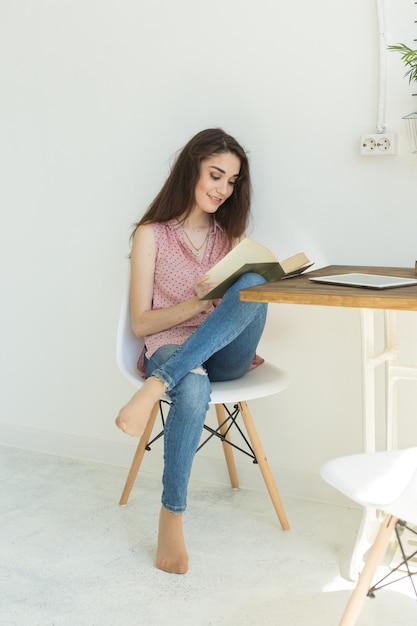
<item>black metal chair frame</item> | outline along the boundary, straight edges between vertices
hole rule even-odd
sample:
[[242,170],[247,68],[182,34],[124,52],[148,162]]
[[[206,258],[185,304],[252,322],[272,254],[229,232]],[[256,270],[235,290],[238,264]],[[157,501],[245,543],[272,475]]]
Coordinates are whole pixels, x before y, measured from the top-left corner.
[[[214,437],[220,439],[222,443],[226,443],[252,459],[253,465],[258,463],[253,449],[245,434],[240,427],[237,421],[240,411],[238,404],[234,404],[232,411],[226,404],[223,404],[226,414],[226,419],[214,429],[204,423],[204,430],[210,433],[200,444],[197,449],[196,453]],[[159,405],[159,409],[162,425],[162,430],[148,442],[145,448],[147,451],[151,451],[151,445],[163,436],[165,427],[165,417],[163,405],[168,405],[168,410],[170,403],[165,400],[160,400]],[[227,436],[234,425],[246,447],[246,450],[232,442]],[[225,425],[228,426],[225,432],[220,432]]]
[[[371,598],[375,598],[375,592],[380,589],[409,577],[416,597],[417,597],[417,590],[413,578],[417,573],[410,570],[409,561],[417,555],[417,549],[411,554],[407,556],[405,553],[403,542],[401,537],[405,529],[417,536],[417,531],[409,526],[403,520],[398,520],[395,526],[395,534],[402,556],[403,560],[393,568],[389,572],[370,588],[367,595]],[[396,577],[392,580],[388,580],[397,573],[405,564],[407,573]]]

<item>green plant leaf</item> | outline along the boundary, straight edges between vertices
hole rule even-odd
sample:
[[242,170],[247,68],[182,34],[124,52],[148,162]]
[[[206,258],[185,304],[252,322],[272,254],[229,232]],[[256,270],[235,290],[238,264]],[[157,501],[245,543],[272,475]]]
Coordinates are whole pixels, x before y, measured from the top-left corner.
[[401,54],[401,58],[407,70],[403,77],[408,77],[409,83],[413,81],[417,81],[417,50],[413,50],[408,46],[403,43],[400,43],[392,46],[388,46],[388,50],[400,53]]

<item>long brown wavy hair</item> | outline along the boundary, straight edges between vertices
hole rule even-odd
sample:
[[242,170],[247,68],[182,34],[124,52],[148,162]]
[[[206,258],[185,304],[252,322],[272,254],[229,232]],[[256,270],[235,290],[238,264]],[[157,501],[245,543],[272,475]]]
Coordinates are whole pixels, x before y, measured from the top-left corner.
[[232,137],[219,128],[204,130],[196,134],[183,148],[179,153],[172,167],[169,175],[164,185],[143,216],[134,226],[132,237],[139,225],[155,222],[166,222],[174,218],[181,217],[185,219],[192,211],[195,205],[195,190],[200,174],[201,163],[207,158],[224,153],[234,154],[240,161],[240,172],[234,187],[233,194],[219,207],[216,213],[216,219],[226,232],[230,240],[237,238],[244,234],[250,217],[251,195],[251,184],[248,157],[241,145]]

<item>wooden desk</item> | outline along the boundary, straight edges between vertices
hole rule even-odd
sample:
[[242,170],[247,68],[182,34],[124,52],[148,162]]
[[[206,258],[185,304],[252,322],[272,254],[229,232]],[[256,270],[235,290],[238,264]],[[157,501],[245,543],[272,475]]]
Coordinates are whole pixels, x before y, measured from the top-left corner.
[[392,310],[417,310],[417,285],[405,287],[379,290],[366,288],[358,288],[317,283],[309,280],[309,277],[313,277],[354,272],[405,277],[410,278],[417,278],[414,268],[375,267],[359,266],[332,265],[302,275],[294,278],[268,283],[240,291],[240,300],[249,301],[260,301],[264,302],[349,307]]
[[[239,291],[241,300],[273,303],[313,305],[341,307],[354,307],[360,309],[362,357],[363,448],[365,452],[373,452],[376,448],[375,373],[375,369],[381,365],[385,365],[386,423],[386,449],[395,449],[397,445],[397,412],[396,391],[397,383],[400,379],[417,380],[417,367],[399,365],[397,361],[399,351],[396,328],[396,310],[417,311],[417,285],[379,290],[317,283],[309,280],[310,277],[357,272],[416,278],[415,268],[375,267],[359,266],[331,265],[293,278],[265,284]],[[376,511],[366,510],[351,562],[350,576],[355,580],[362,568],[364,555],[372,543],[377,527]],[[376,344],[375,311],[383,309],[382,340]],[[383,345],[383,350],[376,352],[375,345]]]

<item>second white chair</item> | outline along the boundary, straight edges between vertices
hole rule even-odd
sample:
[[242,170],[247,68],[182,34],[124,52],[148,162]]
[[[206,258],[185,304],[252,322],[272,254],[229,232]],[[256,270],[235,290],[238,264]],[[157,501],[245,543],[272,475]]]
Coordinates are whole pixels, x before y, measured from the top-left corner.
[[[330,461],[321,468],[321,475],[326,481],[351,499],[364,507],[372,507],[384,512],[385,516],[377,536],[370,550],[364,567],[338,626],[354,626],[367,596],[372,595],[377,586],[371,587],[377,570],[381,563],[394,532],[397,531],[397,540],[402,546],[398,526],[405,523],[417,525],[417,447],[408,449],[351,455]],[[406,556],[403,550],[404,561],[400,564],[406,568],[410,577],[411,573],[407,561],[415,554]]]

